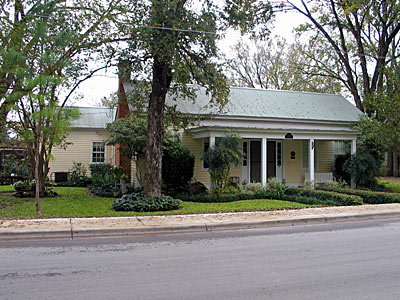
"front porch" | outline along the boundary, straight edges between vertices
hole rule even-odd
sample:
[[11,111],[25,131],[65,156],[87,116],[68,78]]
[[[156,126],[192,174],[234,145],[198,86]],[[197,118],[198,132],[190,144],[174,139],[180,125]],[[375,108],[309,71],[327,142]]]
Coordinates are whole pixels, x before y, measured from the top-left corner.
[[[292,186],[298,186],[303,185],[307,179],[312,183],[316,182],[327,181],[333,178],[334,162],[334,150],[333,141],[351,141],[351,153],[355,153],[356,149],[356,135],[343,132],[317,132],[312,130],[307,132],[291,131],[292,132],[282,131],[263,131],[235,130],[242,138],[242,142],[244,155],[240,167],[232,169],[231,173],[233,177],[238,177],[240,183],[245,184],[252,182],[259,182],[266,186],[268,178],[275,177],[285,184]],[[192,132],[192,139],[201,139],[203,152],[208,147],[214,145],[218,139],[227,135],[227,130],[217,130],[209,128],[206,130],[201,130],[197,129]],[[207,172],[203,165],[200,171]],[[210,187],[210,182],[202,182],[206,185]]]

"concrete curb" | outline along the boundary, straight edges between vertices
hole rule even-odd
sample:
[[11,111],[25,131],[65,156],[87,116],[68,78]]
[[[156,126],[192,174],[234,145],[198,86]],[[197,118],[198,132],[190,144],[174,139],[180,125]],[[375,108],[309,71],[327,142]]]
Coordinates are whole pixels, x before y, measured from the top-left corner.
[[272,220],[254,221],[226,222],[214,222],[206,221],[202,224],[190,225],[162,226],[126,227],[114,228],[90,228],[81,229],[72,227],[68,230],[20,230],[0,232],[0,242],[18,240],[62,239],[86,238],[95,237],[132,236],[168,234],[181,233],[193,233],[232,230],[239,230],[255,228],[282,227],[286,226],[307,225],[312,225],[332,223],[341,223],[355,221],[377,220],[381,219],[400,218],[400,211],[394,211],[392,212],[353,214],[330,216],[319,215],[311,217],[300,217],[284,218]]

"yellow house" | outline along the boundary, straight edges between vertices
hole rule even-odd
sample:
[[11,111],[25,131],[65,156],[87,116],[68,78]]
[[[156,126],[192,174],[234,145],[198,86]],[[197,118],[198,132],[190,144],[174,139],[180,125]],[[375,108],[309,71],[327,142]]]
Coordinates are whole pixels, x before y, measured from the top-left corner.
[[72,122],[71,126],[71,130],[67,138],[69,144],[66,149],[60,148],[54,148],[52,154],[54,159],[49,163],[50,170],[49,175],[52,180],[59,181],[66,181],[67,173],[72,169],[74,162],[78,162],[83,163],[89,173],[88,166],[93,163],[109,163],[114,165],[115,159],[115,147],[111,145],[107,145],[106,141],[109,135],[106,129],[106,124],[114,121],[115,117],[115,109],[102,108],[96,107],[79,107],[80,117]]
[[[202,160],[202,152],[215,144],[218,139],[234,132],[241,136],[244,155],[240,166],[230,170],[232,180],[244,184],[251,182],[260,182],[265,185],[268,178],[275,177],[289,185],[303,185],[306,180],[321,182],[333,179],[334,157],[334,141],[350,141],[352,154],[356,151],[356,140],[359,133],[351,127],[363,114],[342,96],[336,95],[302,92],[280,91],[232,87],[230,90],[229,103],[221,110],[209,105],[210,97],[202,87],[192,86],[196,96],[194,101],[172,96],[167,96],[167,105],[176,106],[177,110],[185,114],[208,116],[203,118],[181,135],[183,143],[195,157],[194,179],[210,187],[210,177],[207,169]],[[105,143],[108,135],[105,129],[108,122],[112,122],[114,117],[118,112],[103,108],[80,108],[81,118],[76,120],[68,139],[72,143],[66,150],[58,149],[53,152],[55,160],[50,164],[51,174],[66,172],[72,167],[73,161],[86,164],[104,162],[120,165],[115,158],[115,148]],[[119,89],[125,99],[132,90],[131,84],[121,81]],[[136,178],[135,173],[136,168],[132,163],[131,172],[132,178]]]
[[[260,182],[265,185],[268,178],[275,177],[289,185],[303,185],[305,181],[320,182],[328,181],[333,179],[334,158],[334,141],[351,141],[351,153],[356,152],[356,142],[359,132],[351,127],[360,119],[362,113],[342,96],[338,95],[303,92],[282,91],[231,87],[228,104],[221,110],[210,105],[211,98],[203,87],[191,86],[195,95],[195,101],[184,99],[178,96],[168,95],[166,101],[167,105],[176,107],[177,111],[190,115],[207,115],[182,135],[182,142],[195,157],[194,179],[210,187],[210,176],[202,160],[202,153],[209,147],[215,144],[216,140],[233,132],[241,135],[244,156],[240,166],[231,170],[232,179],[239,183]],[[132,87],[128,82],[122,82],[119,91],[129,98]]]

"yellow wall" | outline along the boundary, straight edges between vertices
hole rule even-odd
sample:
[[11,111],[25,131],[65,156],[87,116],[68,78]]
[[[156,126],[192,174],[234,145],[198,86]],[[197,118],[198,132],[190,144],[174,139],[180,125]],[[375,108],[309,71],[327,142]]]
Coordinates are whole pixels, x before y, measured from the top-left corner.
[[182,137],[182,144],[189,150],[191,154],[195,156],[195,162],[193,180],[202,182],[204,185],[209,186],[210,184],[210,177],[208,171],[203,169],[202,166],[202,159],[203,143],[202,139],[193,139],[191,135],[187,133],[184,133]]
[[[107,139],[109,135],[103,131],[104,132],[88,131],[80,131],[72,130],[67,137],[67,141],[72,144],[68,145],[66,149],[56,148],[53,149],[52,154],[54,159],[50,163],[50,171],[49,173],[52,179],[54,178],[53,172],[66,172],[70,171],[73,165],[73,162],[81,162],[86,166],[89,176],[89,166],[91,163],[91,141],[103,141]],[[110,145],[106,147],[106,162],[114,165],[114,147]]]
[[[300,185],[304,184],[305,178],[305,173],[308,171],[302,169],[302,140],[285,140],[284,143],[285,175],[287,185],[288,184]],[[333,167],[334,163],[333,158],[333,141],[316,140],[317,147],[317,162],[315,172],[326,173],[333,172]],[[296,154],[295,159],[291,159],[291,155],[290,154],[293,150]]]

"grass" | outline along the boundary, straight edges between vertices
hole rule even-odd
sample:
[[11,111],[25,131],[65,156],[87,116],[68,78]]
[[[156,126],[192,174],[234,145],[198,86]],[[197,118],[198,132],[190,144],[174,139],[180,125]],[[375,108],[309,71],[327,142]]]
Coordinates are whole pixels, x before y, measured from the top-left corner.
[[391,181],[381,181],[380,179],[379,183],[382,184],[383,184],[388,188],[394,193],[400,193],[400,181],[395,181],[397,182]]
[[[85,188],[81,188],[60,187],[55,189],[60,195],[60,197],[41,199],[41,210],[44,217],[90,217],[113,216],[152,215],[184,214],[199,213],[229,212],[250,211],[262,211],[308,207],[312,206],[293,202],[275,200],[266,200],[262,199],[241,201],[225,203],[206,203],[182,202],[181,209],[164,212],[139,213],[135,212],[116,212],[111,209],[114,198],[103,198],[90,196],[86,195]],[[2,196],[0,193],[0,218],[9,218],[16,217],[23,218],[36,217],[35,202],[33,198],[17,198],[10,196]],[[12,187],[7,188],[3,186],[0,191],[12,191]]]
[[10,185],[0,185],[0,192],[5,191],[14,191],[14,188]]

